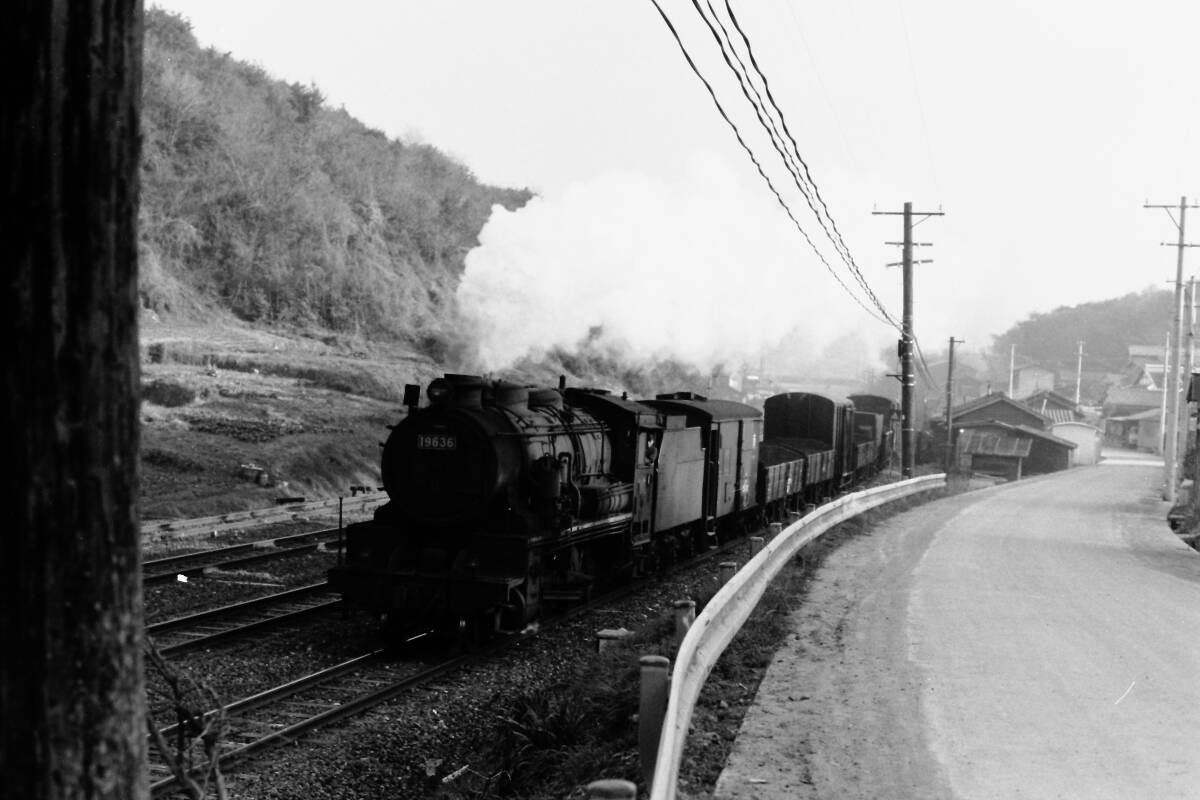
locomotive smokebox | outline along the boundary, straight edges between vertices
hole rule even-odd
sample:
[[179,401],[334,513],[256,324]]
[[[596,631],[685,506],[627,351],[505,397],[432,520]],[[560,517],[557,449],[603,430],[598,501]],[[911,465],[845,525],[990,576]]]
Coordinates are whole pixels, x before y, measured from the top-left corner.
[[435,527],[452,526],[483,517],[497,504],[504,504],[502,494],[515,480],[521,469],[522,457],[519,439],[513,436],[506,418],[494,411],[477,407],[482,386],[454,387],[454,396],[402,421],[394,428],[385,445],[381,466],[385,489],[403,515],[414,522]]

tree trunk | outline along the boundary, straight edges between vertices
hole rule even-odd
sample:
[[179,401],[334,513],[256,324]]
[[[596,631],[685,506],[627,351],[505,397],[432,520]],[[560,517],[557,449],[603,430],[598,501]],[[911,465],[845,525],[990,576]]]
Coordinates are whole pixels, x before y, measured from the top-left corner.
[[141,587],[136,503],[138,478],[137,219],[143,5],[139,0],[17,0],[6,5],[0,33],[0,175],[7,212],[0,216],[0,247],[4,254],[3,324],[9,353],[0,363],[4,409],[0,437],[6,471],[0,503],[9,519],[0,570],[0,795],[16,798],[138,798],[146,796]]

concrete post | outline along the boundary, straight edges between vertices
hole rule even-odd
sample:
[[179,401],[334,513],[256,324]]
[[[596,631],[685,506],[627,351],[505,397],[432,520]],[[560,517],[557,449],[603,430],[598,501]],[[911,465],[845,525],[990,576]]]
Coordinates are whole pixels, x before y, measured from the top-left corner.
[[595,636],[596,640],[596,652],[602,652],[613,644],[628,636],[631,632],[624,628],[618,629],[602,629],[598,631]]
[[772,522],[769,526],[769,534],[771,539],[773,539],[779,535],[782,531],[783,527],[782,523],[778,522]]
[[750,537],[749,541],[750,545],[751,557],[756,556],[763,548],[765,541],[763,537]]
[[636,800],[636,785],[629,781],[614,779],[591,782],[587,787],[588,796],[589,800]]
[[733,576],[737,572],[738,566],[736,562],[722,562],[719,566],[719,581],[721,585],[726,584]]
[[695,607],[696,605],[694,600],[680,600],[675,602],[674,607],[674,619],[675,623],[674,640],[674,645],[678,648],[695,619]]
[[665,657],[652,655],[640,657],[640,693],[638,719],[639,756],[643,779],[647,788],[651,786],[668,698],[670,661]]

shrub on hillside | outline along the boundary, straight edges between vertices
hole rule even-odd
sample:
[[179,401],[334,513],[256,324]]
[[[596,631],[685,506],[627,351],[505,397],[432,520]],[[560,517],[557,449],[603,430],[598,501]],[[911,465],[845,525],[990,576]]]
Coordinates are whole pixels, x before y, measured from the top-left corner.
[[142,386],[142,399],[153,404],[166,407],[178,407],[190,404],[196,399],[196,393],[193,389],[171,382],[159,379]]

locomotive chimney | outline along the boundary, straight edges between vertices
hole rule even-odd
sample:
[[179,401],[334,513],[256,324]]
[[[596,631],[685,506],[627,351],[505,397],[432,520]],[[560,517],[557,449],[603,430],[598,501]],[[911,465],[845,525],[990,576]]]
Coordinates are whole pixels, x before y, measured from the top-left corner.
[[404,388],[403,401],[403,405],[407,407],[409,413],[411,414],[418,408],[420,401],[421,388],[419,384],[406,384]]
[[558,389],[560,392],[565,391],[566,387],[566,376],[560,373],[558,385]]

